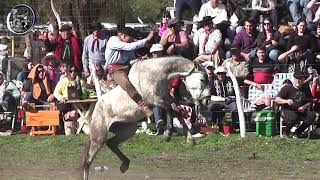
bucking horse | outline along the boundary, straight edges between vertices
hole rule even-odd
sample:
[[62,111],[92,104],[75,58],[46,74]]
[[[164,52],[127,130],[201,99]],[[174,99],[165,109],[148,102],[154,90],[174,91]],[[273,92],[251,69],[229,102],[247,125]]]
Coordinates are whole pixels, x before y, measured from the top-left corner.
[[[129,167],[130,160],[119,150],[119,144],[134,136],[137,128],[137,123],[146,117],[141,109],[128,95],[119,85],[99,98],[96,104],[90,123],[90,137],[83,154],[83,159],[82,163],[84,179],[88,179],[90,165],[97,153],[105,143],[118,157],[122,162],[120,170],[123,174]],[[176,101],[168,92],[168,88],[172,80],[177,77],[181,77],[186,89],[190,94],[194,100],[198,100],[204,97],[208,97],[210,93],[205,72],[201,65],[196,64],[189,60],[181,57],[163,57],[138,61],[132,65],[129,74],[129,79],[137,90],[142,96],[145,103],[152,106],[158,106],[166,109],[167,114],[173,114],[172,104]],[[112,138],[107,139],[109,131],[115,134]],[[170,131],[167,135],[171,135]]]

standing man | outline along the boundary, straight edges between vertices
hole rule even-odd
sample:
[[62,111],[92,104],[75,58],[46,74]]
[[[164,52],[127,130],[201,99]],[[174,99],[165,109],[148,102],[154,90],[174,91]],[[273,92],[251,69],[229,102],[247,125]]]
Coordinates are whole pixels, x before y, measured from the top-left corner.
[[104,28],[102,24],[99,22],[93,22],[91,26],[92,34],[86,37],[84,41],[84,43],[82,57],[83,68],[85,73],[85,76],[88,77],[92,75],[98,99],[101,95],[101,91],[100,86],[98,80],[99,82],[96,72],[96,66],[104,66],[106,61],[105,60],[105,54],[106,46],[108,39],[108,38],[105,33],[101,33],[102,29]]
[[145,46],[147,42],[151,41],[153,37],[153,32],[150,32],[146,39],[139,40],[134,42],[137,36],[137,32],[132,28],[126,27],[120,30],[119,29],[117,36],[112,36],[109,40],[107,44],[105,55],[106,62],[105,67],[113,80],[124,90],[125,90],[132,99],[140,106],[142,110],[146,115],[148,117],[152,116],[153,112],[151,108],[143,102],[142,97],[131,83],[128,78],[129,68],[130,61],[134,60],[136,58],[134,54],[134,50],[138,49]]
[[70,65],[75,65],[77,69],[78,72],[81,72],[82,67],[81,62],[81,46],[77,37],[76,37],[71,33],[72,28],[69,24],[65,24],[61,26],[60,30],[61,34],[57,37],[56,42],[52,42],[55,44],[55,49],[54,54],[59,57],[62,61],[64,63],[66,63]]

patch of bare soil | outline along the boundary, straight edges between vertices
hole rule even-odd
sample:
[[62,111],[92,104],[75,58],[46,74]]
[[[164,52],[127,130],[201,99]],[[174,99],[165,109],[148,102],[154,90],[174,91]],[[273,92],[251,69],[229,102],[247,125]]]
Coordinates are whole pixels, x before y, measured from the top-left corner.
[[[110,167],[109,165],[107,170],[99,172],[95,172],[95,165],[91,166],[90,179],[97,180],[139,180],[143,179],[164,180],[189,180],[232,179],[317,179],[320,174],[319,162],[315,161],[308,161],[297,163],[293,163],[289,161],[269,161],[256,159],[240,160],[230,160],[214,164],[203,163],[195,161],[185,165],[188,166],[185,170],[182,169],[176,170],[173,164],[176,160],[173,159],[169,167],[156,168],[153,170],[138,170],[131,167],[124,175],[120,172],[118,167]],[[77,167],[50,165],[10,165],[0,164],[0,179],[8,180],[12,179],[35,180],[55,180],[59,179],[66,180],[75,180],[82,179],[82,171]],[[156,162],[154,167],[159,167]],[[178,166],[182,165],[176,162]],[[204,168],[199,168],[200,166],[204,166]]]

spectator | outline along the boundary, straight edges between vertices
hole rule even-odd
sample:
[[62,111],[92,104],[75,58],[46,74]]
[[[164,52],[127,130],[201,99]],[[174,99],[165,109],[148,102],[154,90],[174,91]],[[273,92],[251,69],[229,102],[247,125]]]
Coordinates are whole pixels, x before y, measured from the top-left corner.
[[320,112],[320,80],[319,75],[318,77],[314,77],[313,79],[312,88],[312,95],[314,99],[313,101],[314,105],[314,109],[316,112]]
[[247,18],[247,16],[245,12],[235,0],[222,0],[222,4],[226,6],[225,7],[227,12],[228,19],[230,23],[230,25],[227,31],[227,35],[231,43],[232,42],[235,35],[243,30],[244,22]]
[[0,71],[2,71],[5,69],[2,69],[3,60],[8,57],[8,47],[9,39],[7,37],[3,37],[1,38],[0,47]]
[[258,47],[262,47],[262,46],[266,47],[266,52],[271,60],[275,63],[279,62],[278,61],[278,56],[280,55],[280,51],[283,51],[285,46],[285,42],[282,35],[279,31],[273,29],[272,26],[272,21],[268,18],[264,18],[263,23],[263,31],[258,34],[257,39],[257,45]]
[[251,85],[252,85],[259,89],[263,89],[262,88],[261,84],[270,84],[273,82],[273,78],[274,74],[276,74],[278,70],[276,66],[266,55],[266,51],[265,47],[261,46],[263,47],[257,47],[256,50],[256,56],[250,60],[250,70],[252,70],[253,80],[253,82],[249,80],[245,80],[245,83]]
[[306,58],[311,59],[313,58],[312,54],[315,50],[316,46],[316,43],[312,34],[308,33],[306,30],[307,23],[304,19],[300,19],[297,24],[297,32],[291,35],[287,43],[287,50],[289,50],[292,46],[297,45],[298,45],[305,54]]
[[1,104],[0,111],[3,112],[5,111],[12,112],[16,109],[17,102],[19,101],[20,96],[20,92],[16,85],[10,81],[8,81],[5,79],[5,75],[0,70],[0,99],[1,101],[0,106]]
[[[164,132],[164,130],[166,122],[166,113],[165,109],[157,106],[153,108],[153,114],[154,120],[156,124],[156,128],[157,130],[156,134],[158,135],[162,135]],[[150,50],[151,55],[152,53],[152,58],[156,58],[163,57],[163,46],[160,44],[153,44]]]
[[59,68],[61,73],[60,78],[59,80],[68,76],[68,70],[69,68],[67,63],[61,63]]
[[287,68],[286,72],[291,73],[292,73],[296,71],[301,71],[306,76],[308,76],[308,78],[304,80],[304,84],[311,82],[314,76],[313,65],[314,64],[312,60],[308,59],[305,53],[309,53],[301,50],[300,46],[295,45],[291,47],[291,49],[281,54],[278,59],[279,61],[279,63],[283,63],[286,67]]
[[34,108],[31,107],[29,103],[42,104],[40,105],[47,104],[52,101],[53,103],[54,97],[52,93],[52,87],[44,69],[44,66],[40,64],[36,64],[31,70],[31,71],[28,76],[28,80],[24,83],[22,92],[21,93],[22,97],[24,97],[23,103],[23,107],[28,111],[32,112],[36,112]]
[[182,20],[182,14],[183,10],[184,10],[189,7],[192,11],[192,15],[194,16],[198,14],[202,4],[202,1],[200,0],[176,0],[175,8],[176,6],[175,14],[175,18]]
[[226,68],[227,63],[231,62],[230,63],[230,69],[231,71],[238,80],[239,84],[243,84],[244,80],[249,74],[249,64],[244,58],[241,54],[240,45],[236,44],[232,44],[230,48],[231,56],[231,58],[225,60],[222,64],[222,66]]
[[[237,34],[236,35],[234,39],[233,44],[239,44],[240,46],[241,52],[241,56],[243,56],[247,62],[248,60],[249,62],[250,57],[253,57],[255,53],[256,42],[257,36],[257,31],[253,29],[253,22],[250,20],[246,20],[244,26],[245,30]],[[227,58],[231,56],[229,55],[227,55]]]
[[151,48],[150,49],[150,53],[152,54],[152,58],[164,57],[163,56],[163,51],[164,49],[162,45],[160,44],[153,44]]
[[314,121],[315,117],[314,113],[309,110],[311,106],[312,102],[312,97],[309,86],[302,86],[304,79],[304,74],[298,71],[296,71],[293,76],[293,86],[288,85],[283,87],[280,91],[278,95],[275,100],[276,103],[282,106],[281,112],[281,116],[286,124],[283,135],[284,137],[288,137],[293,126],[297,124],[301,121],[303,122],[296,130],[293,137],[301,137],[302,132]]
[[244,81],[250,73],[249,64],[244,58],[245,57],[241,56],[241,51],[238,44],[232,44],[230,50],[231,54],[231,58],[227,59],[223,61],[222,66],[226,68],[228,63],[230,63],[230,69],[232,73],[236,78],[244,96],[245,97],[247,97],[247,94],[248,88],[244,86]]
[[319,10],[320,5],[318,1],[319,0],[310,0],[307,5],[307,8],[309,8],[314,16],[313,22],[318,22],[320,19],[320,8]]
[[22,71],[20,71],[17,75],[17,76],[16,80],[21,82],[22,83],[26,80],[27,80],[28,75],[33,67],[33,61],[29,59],[27,59],[24,63],[22,67]]
[[118,32],[117,36],[112,36],[109,40],[107,44],[105,55],[106,63],[104,69],[107,69],[111,77],[121,88],[125,90],[132,99],[140,106],[142,110],[146,115],[148,117],[152,116],[152,111],[150,107],[144,103],[140,94],[136,90],[134,86],[131,83],[128,77],[129,65],[130,61],[135,60],[134,50],[138,49],[145,46],[147,42],[151,41],[153,37],[153,32],[150,32],[147,38],[133,42],[137,36],[137,32],[132,28],[126,27]]
[[162,37],[164,32],[167,30],[168,26],[168,20],[172,19],[171,18],[171,16],[169,12],[168,11],[164,11],[162,14],[162,20],[160,24],[158,36],[159,36],[161,40]]
[[250,19],[254,21],[256,25],[259,23],[259,16],[261,15],[264,17],[271,17],[271,20],[273,25],[274,26],[270,28],[277,29],[277,12],[275,2],[272,0],[252,0],[252,8],[251,17]]
[[162,39],[161,37],[160,43],[164,48],[167,55],[182,55],[182,56],[187,58],[191,58],[191,56],[189,48],[189,39],[187,33],[181,29],[181,21],[177,19],[170,19],[168,23],[168,28],[163,34]]
[[311,22],[312,20],[312,15],[311,11],[307,8],[307,3],[308,5],[309,0],[287,0],[287,5],[289,9],[291,15],[295,23],[298,24],[298,20],[304,17],[305,18],[307,19],[307,22]]
[[[75,87],[77,86],[76,75],[80,72],[77,72],[76,67],[72,64],[68,70],[67,77],[59,80],[59,81],[54,91],[54,96],[57,100],[57,108],[61,111],[64,116],[64,121],[73,121],[77,119],[78,115],[76,111],[70,103],[66,103],[68,100],[68,91],[69,87]],[[85,81],[81,80],[81,85],[82,91],[86,91],[86,86]]]
[[239,125],[238,124],[239,120],[238,116],[236,103],[235,98],[235,94],[232,81],[229,76],[228,78],[226,75],[227,72],[225,68],[221,66],[217,67],[214,71],[215,76],[211,76],[212,66],[208,65],[209,66],[206,66],[208,76],[211,87],[211,91],[213,96],[221,98],[221,97],[225,100],[223,101],[210,101],[207,105],[208,110],[212,111],[212,121],[215,122],[218,120],[218,124],[220,132],[224,132],[223,129],[224,124],[225,126],[224,118],[225,114],[222,110],[227,108],[230,109],[232,117],[232,125],[234,129],[239,129]]
[[54,54],[50,52],[51,53],[46,53],[48,54],[44,57],[43,57],[41,61],[44,66],[44,68],[47,74],[53,89],[55,89],[54,88],[58,82],[60,78],[61,74],[59,67],[61,60]]
[[[277,67],[266,55],[266,51],[265,47],[257,47],[256,54],[256,56],[251,60],[250,61],[250,70],[252,70],[252,78],[248,79],[247,79],[243,82],[246,84],[251,85],[258,89],[263,90],[264,90],[264,88],[263,84],[271,84],[273,81],[273,76],[278,72],[278,68]],[[271,107],[271,100],[272,94],[271,94],[264,93],[260,95],[260,97],[255,100],[255,104],[257,105],[261,105],[260,108]]]
[[105,33],[101,33],[102,29],[104,28],[102,24],[99,22],[94,22],[91,26],[91,31],[92,29],[93,33],[85,38],[84,42],[82,58],[83,62],[83,68],[85,73],[85,77],[89,77],[91,72],[94,82],[95,88],[97,95],[97,97],[101,97],[101,93],[100,86],[98,82],[98,78],[95,71],[95,66],[98,65],[104,66],[105,62],[105,54],[106,46],[108,39],[108,38]]
[[202,21],[205,16],[210,16],[213,18],[212,20],[214,24],[215,24],[217,29],[219,29],[222,34],[223,38],[223,43],[226,36],[228,27],[229,26],[227,12],[225,7],[223,4],[216,0],[211,0],[201,6],[198,18],[198,21]]
[[[202,25],[201,26],[202,28],[198,30],[194,36],[193,41],[195,46],[198,47],[199,56],[195,59],[198,61],[202,62],[210,60],[216,63],[215,65],[216,67],[220,63],[220,59],[222,59],[222,54],[223,54],[221,49],[222,37],[220,30],[214,28],[213,26],[212,17],[210,16],[205,16],[202,21],[200,21],[197,23]],[[220,58],[219,56],[220,53]]]
[[78,39],[71,33],[72,27],[67,24],[64,24],[60,29],[61,33],[53,43],[55,44],[55,49],[54,54],[60,58],[62,62],[65,62],[70,65],[74,65],[76,66],[78,71],[82,70],[81,61],[81,46]]
[[316,44],[315,42],[316,46],[315,51],[314,50],[315,63],[314,67],[317,71],[318,72],[320,73],[320,23],[316,23],[316,29],[315,36]]

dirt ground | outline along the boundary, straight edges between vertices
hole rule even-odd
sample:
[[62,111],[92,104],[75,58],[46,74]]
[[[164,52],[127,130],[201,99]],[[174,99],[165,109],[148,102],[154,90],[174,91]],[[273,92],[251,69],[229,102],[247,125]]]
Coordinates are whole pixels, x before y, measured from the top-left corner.
[[[155,170],[138,170],[130,167],[127,172],[123,174],[119,171],[118,167],[113,167],[107,166],[109,169],[101,172],[95,172],[95,165],[91,166],[90,179],[97,180],[139,180],[143,179],[166,180],[200,180],[223,179],[318,179],[320,174],[319,161],[307,161],[296,163],[289,161],[268,161],[256,159],[249,159],[247,160],[229,160],[220,164],[210,164],[210,161],[206,162],[190,162],[189,166],[193,166],[194,170],[190,172],[190,168],[186,168],[186,170],[177,170],[173,167],[156,168]],[[27,180],[54,180],[71,180],[82,179],[82,173],[78,167],[73,167],[53,165],[14,165],[16,166],[0,164],[0,180],[20,179]],[[179,162],[175,160],[171,160],[174,162],[168,162],[169,166]],[[199,165],[203,167],[199,169],[208,169],[206,170],[197,170]],[[158,167],[155,162],[155,167]]]

